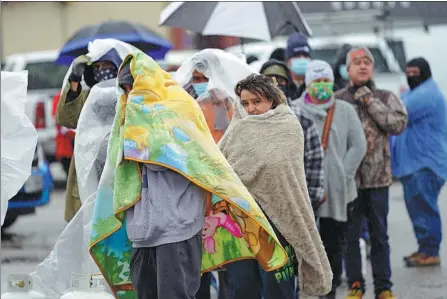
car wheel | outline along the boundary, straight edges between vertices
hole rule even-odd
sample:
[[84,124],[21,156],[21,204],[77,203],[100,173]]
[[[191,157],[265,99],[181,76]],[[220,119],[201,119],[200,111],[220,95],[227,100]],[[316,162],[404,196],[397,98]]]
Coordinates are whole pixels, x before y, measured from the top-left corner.
[[4,222],[1,228],[4,229],[8,228],[14,224],[17,219],[19,215],[14,213],[15,214],[7,213],[6,217],[5,218]]

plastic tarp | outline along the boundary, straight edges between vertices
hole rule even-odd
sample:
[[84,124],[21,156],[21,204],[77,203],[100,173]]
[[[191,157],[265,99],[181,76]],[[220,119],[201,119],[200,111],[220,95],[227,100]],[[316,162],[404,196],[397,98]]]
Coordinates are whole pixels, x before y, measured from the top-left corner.
[[2,72],[1,73],[1,225],[3,225],[8,206],[8,200],[17,194],[31,174],[32,162],[36,148],[38,135],[36,130],[31,122],[25,114],[25,106],[27,93],[28,75],[28,71],[16,72]]
[[183,63],[174,75],[173,79],[179,83],[183,87],[191,83],[192,73],[196,70],[200,72],[209,79],[208,86],[208,90],[215,88],[219,89],[227,93],[231,97],[235,99],[236,97],[234,90],[237,83],[251,74],[256,72],[252,68],[247,65],[244,59],[244,56],[237,56],[219,49],[206,49],[197,53]]
[[[82,205],[79,211],[67,226],[59,237],[50,255],[40,264],[32,275],[35,283],[44,294],[52,299],[58,299],[64,294],[71,290],[71,273],[90,274],[99,273],[99,270],[88,252],[90,237],[91,226],[97,189],[107,156],[108,141],[114,119],[117,100],[119,96],[119,92],[116,86],[116,79],[110,79],[93,86],[85,103],[78,121],[74,152],[78,183]],[[89,47],[89,56],[93,59],[99,58],[112,48],[115,48],[123,59],[135,48],[120,41],[107,39],[109,40],[94,40]]]

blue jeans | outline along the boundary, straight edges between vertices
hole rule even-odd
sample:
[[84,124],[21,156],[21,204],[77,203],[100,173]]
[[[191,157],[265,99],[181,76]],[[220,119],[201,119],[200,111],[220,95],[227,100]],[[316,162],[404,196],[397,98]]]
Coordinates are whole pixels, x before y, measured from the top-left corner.
[[286,265],[279,269],[271,272],[267,272],[261,268],[258,262],[252,259],[242,260],[225,265],[229,281],[232,288],[232,299],[297,299],[295,287],[296,265],[296,261],[295,254],[292,248],[272,224],[272,226],[280,242],[288,252],[289,260]]
[[419,247],[418,252],[426,254],[428,256],[439,256],[440,244],[442,239],[441,220],[438,204],[438,197],[445,181],[429,169],[423,169],[413,174],[405,177],[401,179],[404,189],[404,196],[406,205],[413,227]]
[[390,251],[388,239],[387,226],[387,218],[389,210],[389,187],[384,188],[368,189],[358,190],[358,198],[348,205],[348,220],[346,236],[346,272],[349,285],[351,285],[355,282],[360,282],[363,293],[365,290],[365,282],[362,273],[361,257],[359,241],[362,231],[363,223],[365,216],[367,220],[371,243],[371,259],[375,290],[376,296],[385,290],[391,290],[392,285],[391,280]]

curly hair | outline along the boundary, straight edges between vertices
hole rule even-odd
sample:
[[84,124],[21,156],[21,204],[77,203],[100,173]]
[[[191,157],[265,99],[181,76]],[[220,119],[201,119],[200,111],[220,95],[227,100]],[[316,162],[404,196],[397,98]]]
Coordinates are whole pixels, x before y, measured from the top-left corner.
[[235,94],[240,98],[242,90],[246,90],[261,97],[266,99],[272,103],[272,109],[274,109],[281,104],[286,103],[286,98],[284,94],[277,86],[276,81],[272,78],[263,75],[257,74],[251,74],[246,78],[240,81],[236,85],[235,90]]

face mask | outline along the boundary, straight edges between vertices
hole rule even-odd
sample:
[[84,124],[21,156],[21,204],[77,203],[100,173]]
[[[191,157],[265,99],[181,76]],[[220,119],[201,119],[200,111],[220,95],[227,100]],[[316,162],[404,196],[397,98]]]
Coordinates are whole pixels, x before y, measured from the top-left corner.
[[331,98],[333,94],[333,83],[331,82],[311,82],[309,86],[308,91],[309,95],[313,98],[323,101],[325,101]]
[[407,82],[411,90],[415,89],[417,87],[422,83],[423,83],[421,77],[419,76],[407,76]]
[[300,75],[304,76],[306,74],[306,70],[307,66],[310,62],[310,59],[306,58],[293,58],[291,61],[291,69],[296,75]]
[[202,95],[207,89],[208,85],[208,82],[203,82],[205,83],[193,83],[192,85],[194,90],[197,95],[198,96]]
[[278,85],[278,87],[286,96],[287,98],[288,94],[288,86],[286,85]]
[[98,83],[104,81],[117,77],[117,69],[114,65],[113,67],[105,69],[106,68],[98,69],[94,69],[93,72],[94,78]]
[[346,65],[340,65],[339,68],[339,73],[342,79],[347,80],[349,80],[349,78]]

